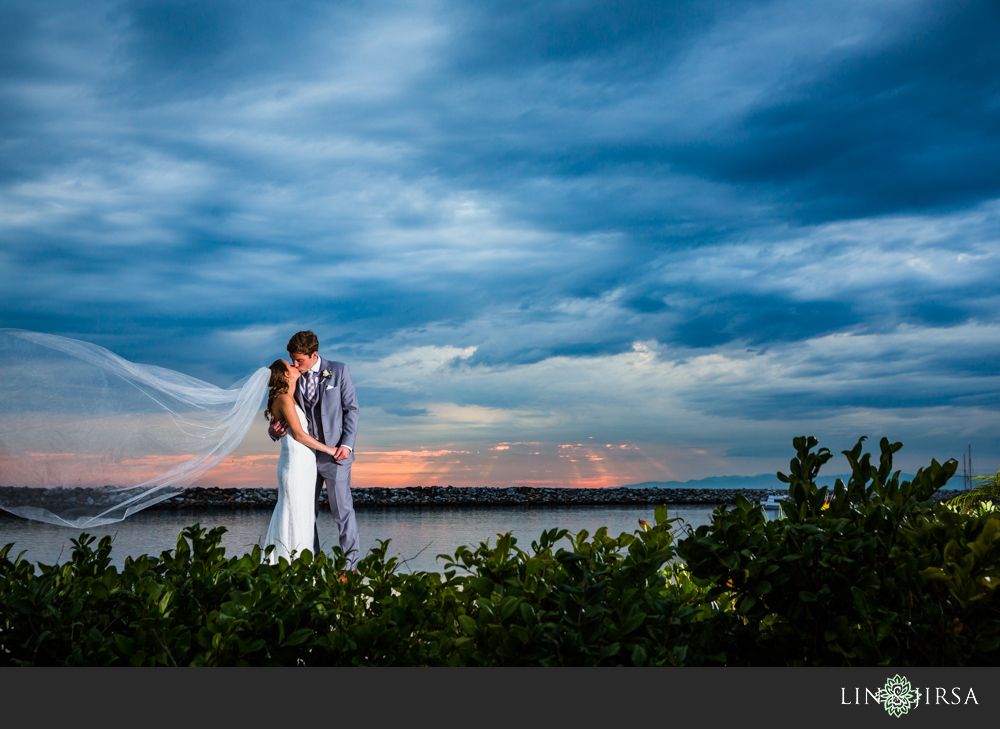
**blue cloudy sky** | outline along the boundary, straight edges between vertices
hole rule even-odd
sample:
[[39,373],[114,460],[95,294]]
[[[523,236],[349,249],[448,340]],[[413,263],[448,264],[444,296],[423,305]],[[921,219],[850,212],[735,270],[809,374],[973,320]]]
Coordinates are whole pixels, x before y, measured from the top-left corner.
[[[1000,316],[1000,7],[995,2],[839,1],[691,2],[502,1],[338,2],[2,0],[0,8],[0,315],[2,325],[87,339],[131,359],[167,366],[225,386],[281,355],[290,333],[309,328],[320,336],[322,355],[350,364],[362,407],[355,484],[602,485],[770,472],[787,467],[793,436],[812,433],[836,453],[865,435],[903,441],[897,464],[910,469],[973,449],[977,472],[1000,469]],[[262,432],[253,431],[236,456],[271,478],[275,450]]]

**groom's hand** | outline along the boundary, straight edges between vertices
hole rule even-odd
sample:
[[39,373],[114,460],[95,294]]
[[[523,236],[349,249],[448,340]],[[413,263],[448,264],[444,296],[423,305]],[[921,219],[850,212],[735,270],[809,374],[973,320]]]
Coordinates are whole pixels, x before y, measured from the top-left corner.
[[286,434],[287,424],[283,421],[273,418],[272,419],[267,433],[275,440],[282,438]]
[[339,446],[333,456],[334,460],[343,460],[349,457],[351,450],[345,446]]

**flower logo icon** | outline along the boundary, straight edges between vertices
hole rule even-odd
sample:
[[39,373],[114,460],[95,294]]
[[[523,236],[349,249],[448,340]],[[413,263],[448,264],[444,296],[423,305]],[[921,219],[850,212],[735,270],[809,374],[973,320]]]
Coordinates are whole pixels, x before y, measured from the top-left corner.
[[912,688],[908,679],[897,674],[895,677],[887,679],[885,686],[880,690],[880,699],[884,709],[892,716],[897,718],[907,713],[911,707],[916,707],[918,703],[918,692]]

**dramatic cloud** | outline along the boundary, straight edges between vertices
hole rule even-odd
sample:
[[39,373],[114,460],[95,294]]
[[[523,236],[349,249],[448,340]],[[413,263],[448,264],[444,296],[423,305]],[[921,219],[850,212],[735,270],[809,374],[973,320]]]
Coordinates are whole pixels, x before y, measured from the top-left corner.
[[[846,449],[861,435],[902,440],[914,465],[957,456],[971,442],[981,468],[1000,469],[998,379],[1000,288],[1000,10],[989,2],[438,2],[420,3],[61,1],[5,3],[0,10],[0,304],[4,325],[87,339],[134,360],[161,364],[225,386],[280,355],[291,332],[316,330],[323,354],[349,362],[358,385],[370,481],[612,483],[768,471],[787,464],[792,436],[812,432]],[[257,434],[236,455],[248,469],[264,473],[271,443]],[[586,449],[592,437],[601,448],[577,459],[558,446]],[[363,453],[355,470],[364,486]]]

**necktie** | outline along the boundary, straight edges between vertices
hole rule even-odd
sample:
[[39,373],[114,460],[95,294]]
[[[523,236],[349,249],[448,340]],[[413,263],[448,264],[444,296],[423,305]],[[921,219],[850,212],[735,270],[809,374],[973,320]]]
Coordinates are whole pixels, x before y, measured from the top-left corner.
[[314,374],[312,371],[305,373],[304,378],[305,388],[303,393],[304,399],[308,405],[314,404],[316,396],[316,387]]

